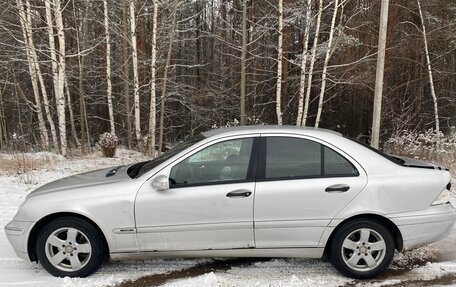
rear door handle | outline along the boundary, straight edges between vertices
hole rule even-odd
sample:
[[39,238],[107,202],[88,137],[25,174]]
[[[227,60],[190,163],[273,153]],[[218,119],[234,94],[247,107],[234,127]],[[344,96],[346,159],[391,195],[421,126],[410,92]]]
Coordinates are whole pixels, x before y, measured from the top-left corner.
[[233,198],[238,198],[249,197],[252,193],[251,191],[247,190],[235,190],[233,191],[232,191],[227,194],[226,193],[226,197]]
[[351,187],[345,184],[336,184],[334,185],[328,186],[325,190],[325,192],[345,192],[349,190],[350,188]]

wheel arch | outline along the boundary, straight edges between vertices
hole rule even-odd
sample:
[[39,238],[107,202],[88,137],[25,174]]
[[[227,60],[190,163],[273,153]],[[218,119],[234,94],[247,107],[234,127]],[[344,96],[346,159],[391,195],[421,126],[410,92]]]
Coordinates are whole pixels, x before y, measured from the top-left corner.
[[27,250],[30,261],[34,262],[38,262],[38,258],[36,252],[36,243],[39,234],[44,227],[50,222],[58,218],[63,217],[71,217],[86,221],[94,227],[98,231],[101,236],[106,252],[106,259],[109,255],[109,246],[107,242],[106,238],[104,234],[100,228],[94,221],[87,217],[83,215],[77,213],[67,212],[59,212],[57,213],[50,214],[40,219],[32,228],[28,237],[27,244]]
[[344,225],[350,222],[357,220],[371,220],[379,223],[386,227],[392,234],[395,244],[395,248],[399,251],[403,251],[403,240],[402,235],[399,229],[392,221],[385,217],[377,214],[359,214],[346,219],[337,225],[331,233],[325,245],[324,255],[329,255],[329,250],[333,240],[334,240],[334,234]]

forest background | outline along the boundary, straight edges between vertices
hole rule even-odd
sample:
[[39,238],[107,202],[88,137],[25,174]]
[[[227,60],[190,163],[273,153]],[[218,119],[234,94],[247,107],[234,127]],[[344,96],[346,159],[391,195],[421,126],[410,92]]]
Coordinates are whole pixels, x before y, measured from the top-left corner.
[[[365,141],[369,141],[372,117],[377,56],[380,4],[379,0],[193,0],[135,0],[5,0],[0,3],[0,150],[49,150],[64,155],[85,153],[97,145],[101,133],[111,132],[128,148],[152,154],[161,146],[171,145],[212,127],[243,124],[277,124],[317,126],[338,131],[345,135]],[[380,138],[382,143],[399,136],[446,137],[454,146],[456,118],[456,2],[452,0],[391,0],[389,8]]]

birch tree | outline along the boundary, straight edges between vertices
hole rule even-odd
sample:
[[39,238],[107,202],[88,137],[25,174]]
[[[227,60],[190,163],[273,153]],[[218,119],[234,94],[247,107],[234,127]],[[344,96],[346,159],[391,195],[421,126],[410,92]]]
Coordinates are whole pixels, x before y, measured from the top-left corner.
[[54,0],[55,10],[55,17],[59,48],[58,71],[58,88],[56,96],[55,94],[57,105],[57,113],[59,126],[61,153],[65,157],[67,153],[66,122],[65,111],[65,96],[64,92],[65,76],[65,54],[66,56],[65,47],[65,37],[63,23],[62,13],[60,0]]
[[307,82],[307,86],[305,98],[304,109],[302,119],[302,126],[305,126],[307,121],[311,90],[312,88],[312,82],[314,67],[316,59],[316,54],[320,28],[321,23],[321,19],[323,8],[323,0],[318,0],[318,9],[316,23],[316,28],[313,43],[310,62],[309,66],[309,70]]
[[281,100],[281,96],[282,74],[282,69],[283,47],[283,0],[278,0],[278,44],[277,49],[278,47],[277,64],[277,71],[276,94],[276,108],[277,124],[282,126],[282,121]]
[[128,39],[130,28],[128,24],[128,20],[129,0],[122,4],[122,28],[123,32],[122,43],[122,55],[123,77],[123,97],[125,101],[126,124],[127,140],[127,145],[130,150],[132,147],[132,132],[131,115],[130,92],[130,78],[129,57],[129,51],[130,47]]
[[[57,95],[58,91],[58,83],[57,64],[58,66],[57,60],[55,43],[54,38],[54,27],[52,14],[51,7],[51,0],[45,0],[45,8],[47,28],[49,44],[49,50],[51,62],[51,69],[53,82],[54,94]],[[43,98],[44,102],[45,110],[50,127],[54,146],[57,151],[59,150],[56,130],[54,121],[51,114],[49,107],[49,101],[47,95],[45,87],[43,90]]]
[[335,0],[334,3],[334,9],[332,18],[331,23],[330,32],[326,50],[325,58],[323,66],[322,75],[322,80],[320,92],[319,99],[317,114],[315,123],[315,127],[318,127],[320,122],[324,99],[325,90],[326,86],[327,70],[330,58],[334,33],[336,20],[339,4],[339,0]]
[[152,31],[151,61],[151,95],[149,117],[149,126],[148,145],[149,153],[154,156],[155,152],[155,146],[156,138],[155,140],[156,122],[156,53],[157,47],[156,49],[157,43],[157,25],[158,5],[157,0],[153,0],[153,4]]
[[163,145],[164,119],[165,109],[166,90],[168,77],[168,67],[170,66],[173,47],[175,32],[176,34],[176,29],[177,23],[176,25],[177,16],[178,0],[174,0],[173,8],[172,25],[170,34],[166,61],[164,69],[163,81],[162,83],[160,103],[160,117],[159,138],[158,153],[160,156]]
[[310,27],[311,21],[310,23],[311,13],[311,4],[312,0],[307,0],[306,8],[305,27],[303,41],[303,49],[301,63],[301,70],[299,88],[298,109],[296,123],[297,127],[302,125],[303,110],[305,91],[306,66],[307,64],[308,44]]
[[109,22],[108,5],[107,0],[103,0],[104,14],[104,20],[106,43],[106,70],[107,92],[107,98],[109,118],[111,130],[111,134],[115,134],[115,126],[113,106],[112,99],[112,94],[111,71],[111,58],[110,60],[111,54],[110,34],[109,27]]
[[430,89],[433,102],[434,109],[435,127],[436,131],[440,131],[439,123],[439,119],[438,106],[437,97],[435,91],[433,76],[432,68],[431,64],[427,37],[426,28],[422,11],[421,7],[420,0],[417,0],[417,5],[422,27],[422,34],[424,43],[426,60],[426,66],[428,74],[429,80]]
[[86,142],[90,144],[89,130],[87,122],[85,101],[84,94],[84,76],[85,56],[81,50],[85,50],[87,34],[88,26],[87,19],[86,15],[90,8],[89,1],[85,0],[86,8],[82,21],[82,46],[80,39],[79,26],[76,20],[76,13],[75,0],[72,0],[73,8],[73,14],[75,19],[76,35],[76,46],[78,54],[78,78],[79,100],[79,104],[80,114],[79,118],[80,122],[80,129],[81,137],[80,146],[81,154],[84,155],[85,151]]
[[31,41],[32,37],[31,24],[27,22],[31,19],[26,14],[23,4],[22,0],[16,0],[17,7],[19,14],[20,21],[23,35],[25,47],[28,63],[29,72],[32,84],[35,103],[33,107],[37,115],[38,119],[38,125],[40,132],[40,136],[41,140],[42,148],[46,150],[49,148],[49,141],[47,129],[45,125],[44,119],[40,103],[41,99],[39,92],[37,72],[35,63],[37,59],[33,57],[33,53],[32,50],[34,50],[33,41]]
[[141,141],[140,111],[139,87],[138,66],[137,46],[136,37],[136,30],[135,7],[135,0],[130,0],[130,24],[131,42],[132,52],[133,72],[134,94],[134,102],[133,107],[134,105],[135,127],[135,132],[137,144],[139,145]]

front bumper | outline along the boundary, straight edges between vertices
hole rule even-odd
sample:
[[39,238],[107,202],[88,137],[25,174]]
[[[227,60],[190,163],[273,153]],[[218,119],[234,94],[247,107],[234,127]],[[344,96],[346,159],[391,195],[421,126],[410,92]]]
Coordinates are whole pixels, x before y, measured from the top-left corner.
[[389,219],[396,224],[400,231],[403,239],[403,249],[407,250],[435,242],[444,238],[449,235],[456,221],[456,209],[449,203],[432,206],[423,211],[410,212],[390,215]]
[[5,232],[8,239],[14,250],[19,257],[25,260],[30,261],[29,254],[28,256],[27,240],[29,236],[31,230],[35,222],[13,220],[5,226]]

